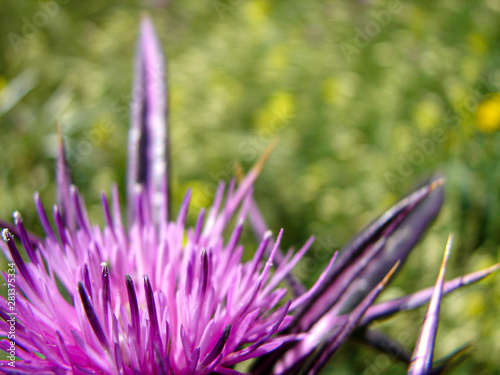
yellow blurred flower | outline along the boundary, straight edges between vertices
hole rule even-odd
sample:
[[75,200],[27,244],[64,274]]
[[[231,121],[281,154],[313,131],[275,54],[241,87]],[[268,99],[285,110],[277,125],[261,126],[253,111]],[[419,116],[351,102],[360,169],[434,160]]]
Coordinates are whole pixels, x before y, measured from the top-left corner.
[[0,93],[7,84],[7,80],[2,76],[0,76]]
[[245,10],[244,14],[246,15],[247,20],[251,23],[255,25],[259,25],[263,23],[267,17],[270,9],[270,5],[265,1],[259,0],[256,0],[245,3]]
[[470,49],[479,55],[484,55],[488,50],[489,46],[487,40],[484,35],[476,32],[472,32],[467,35],[467,43]]
[[485,100],[478,106],[477,113],[477,124],[480,130],[490,133],[500,129],[500,93],[496,93]]
[[257,112],[254,125],[261,134],[278,133],[283,130],[284,126],[288,125],[293,117],[295,116],[296,98],[290,92],[283,90],[277,90],[267,102],[264,107]]

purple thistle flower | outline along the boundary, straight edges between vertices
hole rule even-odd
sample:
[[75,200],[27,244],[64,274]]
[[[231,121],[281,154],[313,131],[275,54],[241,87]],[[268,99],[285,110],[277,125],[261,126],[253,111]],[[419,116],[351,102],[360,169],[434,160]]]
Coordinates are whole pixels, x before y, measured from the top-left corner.
[[[167,115],[164,65],[159,43],[149,18],[144,18],[138,43],[129,146],[127,193],[127,225],[122,224],[118,189],[114,188],[110,200],[103,194],[104,229],[92,224],[77,188],[72,185],[65,159],[63,139],[61,134],[57,167],[57,205],[52,209],[53,225],[39,197],[35,193],[35,203],[46,237],[41,239],[27,232],[19,212],[14,213],[14,225],[2,222],[4,241],[0,245],[15,274],[16,293],[0,300],[0,336],[7,337],[0,342],[0,348],[15,357],[0,362],[0,371],[7,373],[38,374],[156,374],[181,375],[226,374],[319,374],[326,363],[357,327],[365,328],[372,321],[431,301],[431,317],[423,323],[428,333],[422,335],[412,366],[420,366],[420,359],[425,357],[425,366],[409,373],[426,374],[432,367],[432,352],[441,295],[479,280],[495,270],[497,266],[444,283],[444,264],[434,294],[432,288],[395,300],[373,305],[374,301],[439,211],[443,198],[442,179],[436,180],[409,195],[354,238],[339,254],[335,254],[312,288],[307,289],[291,273],[314,241],[311,237],[296,254],[280,252],[281,230],[275,239],[269,230],[252,196],[253,185],[269,154],[269,149],[240,182],[220,183],[211,208],[200,213],[194,227],[185,227],[191,192],[187,192],[176,218],[170,217]],[[247,216],[260,242],[252,259],[244,263],[240,237]],[[254,359],[249,370],[237,370],[237,364]],[[27,257],[22,257],[15,239],[24,247]],[[9,285],[13,278],[10,271],[3,275]],[[283,280],[289,284],[291,293],[282,284]]]

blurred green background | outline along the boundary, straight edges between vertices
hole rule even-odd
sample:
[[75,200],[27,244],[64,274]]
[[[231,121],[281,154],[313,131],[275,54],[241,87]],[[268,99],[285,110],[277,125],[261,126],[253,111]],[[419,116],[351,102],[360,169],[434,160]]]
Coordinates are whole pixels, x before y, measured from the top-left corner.
[[[8,219],[19,209],[29,227],[41,235],[32,196],[37,189],[48,207],[54,202],[55,121],[62,122],[73,177],[85,196],[92,220],[102,223],[99,195],[117,181],[124,194],[127,128],[134,53],[140,16],[145,9],[151,14],[168,58],[173,181],[175,208],[188,186],[195,190],[191,215],[210,203],[217,181],[233,176],[233,161],[240,161],[247,170],[273,138],[280,140],[257,184],[256,197],[273,231],[285,228],[284,245],[298,247],[313,233],[317,239],[308,257],[298,268],[299,275],[310,285],[335,250],[417,184],[438,170],[447,178],[445,206],[440,216],[382,299],[396,297],[434,284],[448,232],[453,232],[456,240],[447,279],[499,262],[500,216],[500,83],[500,1],[291,1],[239,0],[127,1],[115,2],[63,0],[36,1],[1,0],[0,13],[0,217]],[[453,374],[500,374],[500,322],[500,276],[494,276],[445,300],[436,351],[438,359],[465,342],[475,343],[470,358],[461,366],[453,370]],[[359,345],[347,344],[333,360],[327,374],[388,374],[404,372],[405,367],[385,355]],[[380,323],[379,328],[400,338],[408,348],[412,349],[426,308]]]

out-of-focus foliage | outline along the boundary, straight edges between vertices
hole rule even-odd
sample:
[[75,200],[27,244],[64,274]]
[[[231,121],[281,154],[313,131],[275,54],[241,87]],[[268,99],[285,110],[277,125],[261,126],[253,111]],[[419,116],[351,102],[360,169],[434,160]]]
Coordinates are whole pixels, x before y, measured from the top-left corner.
[[[457,239],[449,269],[448,278],[498,262],[500,233],[500,101],[500,3],[496,1],[335,1],[193,0],[104,2],[96,0],[2,0],[0,8],[0,216],[7,219],[15,209],[21,211],[29,227],[39,229],[31,196],[38,189],[47,205],[54,201],[55,122],[60,121],[67,141],[69,162],[94,220],[100,222],[99,192],[117,181],[123,190],[132,65],[139,18],[144,9],[152,14],[169,60],[170,114],[175,202],[179,202],[187,186],[194,188],[193,213],[210,202],[218,180],[233,176],[233,161],[240,161],[247,170],[274,137],[280,140],[257,185],[256,196],[273,230],[285,227],[284,244],[297,247],[312,233],[318,238],[299,276],[310,281],[339,246],[407,191],[437,170],[447,177],[447,200],[442,215],[386,294],[395,296],[433,285],[448,232],[452,231]],[[455,374],[492,374],[500,365],[497,354],[500,350],[500,278],[493,277],[468,291],[445,299],[437,345],[437,358],[472,340],[476,349]],[[391,356],[350,344],[334,360],[329,373],[389,374],[406,368],[390,360]],[[381,327],[412,349],[424,314],[422,310],[402,315]]]

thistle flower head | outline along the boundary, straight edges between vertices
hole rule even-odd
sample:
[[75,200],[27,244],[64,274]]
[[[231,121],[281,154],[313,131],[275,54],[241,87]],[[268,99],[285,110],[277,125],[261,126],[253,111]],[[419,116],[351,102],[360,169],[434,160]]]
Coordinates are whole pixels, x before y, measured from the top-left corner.
[[[275,236],[270,232],[252,196],[253,185],[268,154],[264,155],[240,182],[220,183],[211,208],[200,211],[195,226],[187,227],[186,220],[191,194],[188,190],[175,218],[170,216],[167,115],[164,65],[159,43],[150,20],[144,18],[138,44],[130,129],[127,192],[127,224],[122,223],[118,189],[114,188],[110,198],[102,194],[102,204],[105,226],[101,229],[88,218],[84,201],[71,180],[65,160],[63,139],[60,135],[57,175],[58,192],[57,203],[49,216],[37,193],[34,201],[46,236],[43,240],[27,232],[19,212],[14,213],[14,224],[4,223],[2,250],[17,272],[14,297],[0,298],[0,335],[7,337],[0,342],[0,348],[7,352],[14,346],[16,361],[1,361],[0,371],[16,373],[73,374],[171,374],[179,375],[228,374],[317,374],[355,328],[403,309],[419,306],[431,298],[432,290],[424,290],[415,298],[372,304],[439,210],[442,202],[442,180],[437,180],[411,194],[368,227],[332,259],[315,284],[308,290],[293,276],[292,270],[314,241],[311,237],[296,254],[283,255],[280,246],[283,230]],[[252,259],[244,261],[240,237],[247,218],[259,238]],[[440,278],[440,295],[484,277],[491,269],[446,283]],[[254,358],[248,370],[238,370],[238,364]],[[13,325],[16,333],[9,337]],[[4,273],[7,282],[13,278]]]

